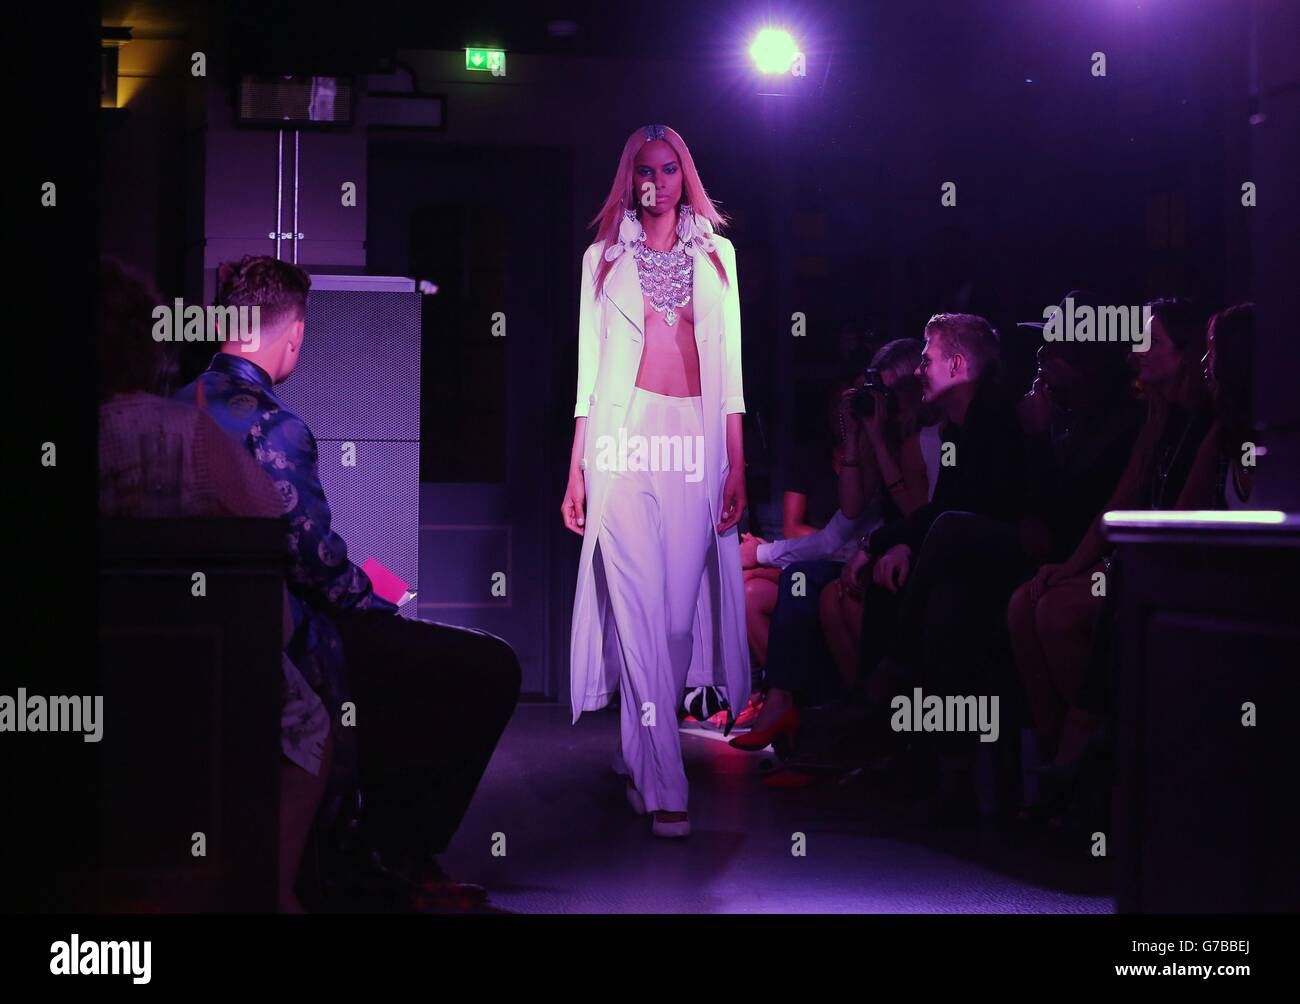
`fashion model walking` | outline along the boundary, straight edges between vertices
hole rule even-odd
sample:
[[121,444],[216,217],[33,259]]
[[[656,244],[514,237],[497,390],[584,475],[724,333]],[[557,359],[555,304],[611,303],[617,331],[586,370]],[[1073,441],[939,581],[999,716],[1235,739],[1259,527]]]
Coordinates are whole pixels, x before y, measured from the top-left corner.
[[689,834],[688,797],[675,707],[686,685],[724,687],[734,717],[745,705],[751,684],[737,526],[745,507],[740,312],[734,247],[715,232],[725,221],[707,195],[682,136],[667,126],[655,125],[634,131],[625,144],[611,190],[593,224],[598,234],[582,261],[575,430],[562,512],[566,527],[583,536],[571,632],[571,688],[573,716],[608,705],[617,690],[621,701],[620,746],[614,768],[627,777],[627,796],[635,811],[653,814],[653,833],[673,838]]

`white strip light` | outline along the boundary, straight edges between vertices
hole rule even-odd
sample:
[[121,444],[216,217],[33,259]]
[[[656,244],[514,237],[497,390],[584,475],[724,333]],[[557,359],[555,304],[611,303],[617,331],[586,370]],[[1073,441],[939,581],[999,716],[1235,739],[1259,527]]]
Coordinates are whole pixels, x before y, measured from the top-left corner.
[[1105,525],[1119,525],[1136,523],[1174,525],[1213,525],[1234,524],[1257,525],[1276,525],[1285,523],[1287,518],[1285,512],[1273,510],[1195,510],[1161,511],[1140,510],[1134,511],[1107,511],[1102,518]]

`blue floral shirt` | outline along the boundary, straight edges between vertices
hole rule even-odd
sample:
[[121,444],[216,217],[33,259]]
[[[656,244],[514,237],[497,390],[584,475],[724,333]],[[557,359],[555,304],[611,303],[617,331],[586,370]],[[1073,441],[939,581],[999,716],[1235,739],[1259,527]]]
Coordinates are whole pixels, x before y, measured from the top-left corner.
[[[257,460],[280,494],[288,527],[286,575],[295,630],[286,650],[310,686],[319,693],[337,724],[340,704],[350,699],[341,644],[332,616],[353,609],[377,609],[396,613],[397,606],[375,595],[368,576],[348,558],[346,542],[331,529],[331,512],[318,473],[317,443],[306,423],[285,407],[273,390],[273,383],[268,373],[251,361],[231,353],[218,352],[198,379],[180,390],[174,397],[206,410],[218,425]],[[349,750],[351,729],[334,729],[340,739],[338,767],[349,774],[355,769],[355,750]]]

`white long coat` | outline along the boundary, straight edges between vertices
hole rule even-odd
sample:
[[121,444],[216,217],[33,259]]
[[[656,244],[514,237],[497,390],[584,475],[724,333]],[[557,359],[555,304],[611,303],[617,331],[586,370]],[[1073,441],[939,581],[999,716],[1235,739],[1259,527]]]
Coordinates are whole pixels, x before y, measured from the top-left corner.
[[[570,661],[573,722],[584,712],[603,708],[618,691],[623,664],[603,575],[593,562],[610,473],[597,469],[596,448],[602,434],[617,437],[634,386],[644,344],[645,306],[632,254],[622,253],[608,272],[601,296],[595,294],[595,275],[605,248],[603,241],[588,248],[583,261],[579,329],[579,360],[575,417],[587,415],[584,457],[586,496],[585,528],[572,618]],[[704,430],[703,467],[713,527],[720,522],[721,494],[729,468],[726,447],[726,415],[745,412],[742,386],[740,313],[735,252],[727,238],[712,236],[729,281],[725,287],[709,256],[694,243],[689,250],[695,257],[693,283],[694,334],[698,350]],[[734,527],[721,536],[715,532],[697,600],[688,686],[723,685],[735,715],[744,709],[751,683],[738,529]]]

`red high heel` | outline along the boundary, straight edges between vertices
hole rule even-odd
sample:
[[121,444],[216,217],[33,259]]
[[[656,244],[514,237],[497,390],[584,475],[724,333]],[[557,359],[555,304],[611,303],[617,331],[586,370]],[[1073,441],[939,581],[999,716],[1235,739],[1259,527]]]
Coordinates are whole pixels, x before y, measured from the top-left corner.
[[738,749],[749,751],[762,750],[776,738],[787,734],[792,742],[797,735],[800,723],[799,712],[792,705],[773,725],[766,729],[754,730],[730,740],[730,745]]

